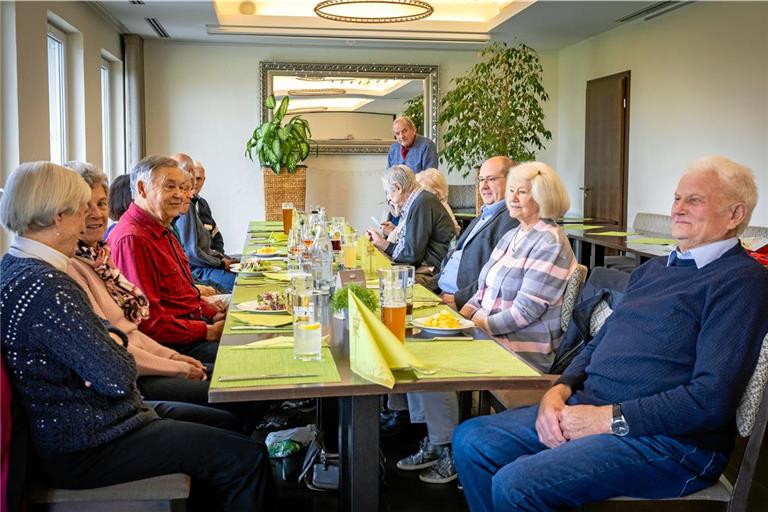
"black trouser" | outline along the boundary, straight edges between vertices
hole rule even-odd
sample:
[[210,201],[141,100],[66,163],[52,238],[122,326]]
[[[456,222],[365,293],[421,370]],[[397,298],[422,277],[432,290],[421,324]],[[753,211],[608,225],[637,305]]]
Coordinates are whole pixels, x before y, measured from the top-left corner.
[[61,455],[41,461],[56,487],[79,489],[97,487],[166,474],[181,472],[190,475],[192,479],[190,510],[249,511],[272,509],[273,489],[267,451],[263,444],[242,435],[222,429],[194,423],[169,419],[157,419],[134,431],[99,447]]
[[187,344],[165,344],[166,346],[183,354],[197,359],[203,363],[209,363],[214,364],[219,345],[219,342],[205,341],[199,341]]

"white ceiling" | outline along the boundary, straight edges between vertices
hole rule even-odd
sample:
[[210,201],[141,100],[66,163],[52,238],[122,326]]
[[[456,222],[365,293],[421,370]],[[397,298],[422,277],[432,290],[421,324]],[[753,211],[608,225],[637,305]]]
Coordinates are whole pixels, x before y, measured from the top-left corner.
[[[147,0],[144,5],[133,4],[126,0],[92,2],[96,7],[105,12],[121,25],[124,32],[137,34],[150,39],[158,37],[144,18],[156,18],[174,41],[190,41],[216,43],[232,42],[273,45],[294,42],[332,46],[353,44],[358,47],[382,47],[391,46],[429,48],[447,47],[456,48],[477,48],[483,43],[452,42],[432,39],[427,41],[385,41],[362,37],[351,37],[347,36],[331,39],[317,35],[298,35],[290,30],[283,34],[260,35],[210,34],[208,27],[215,27],[219,24],[213,2],[207,0],[191,1],[163,1]],[[540,49],[556,49],[564,47],[621,25],[618,19],[641,10],[657,2],[641,1],[555,1],[539,0],[503,22],[489,33],[493,38],[511,41],[517,40]]]

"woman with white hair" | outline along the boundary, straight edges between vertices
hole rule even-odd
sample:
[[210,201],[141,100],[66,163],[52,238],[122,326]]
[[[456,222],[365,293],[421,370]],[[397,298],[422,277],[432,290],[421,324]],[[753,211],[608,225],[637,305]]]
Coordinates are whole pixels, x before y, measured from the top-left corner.
[[461,229],[449,204],[448,205],[449,187],[446,178],[438,169],[433,168],[429,168],[415,175],[416,180],[422,188],[434,194],[440,201],[450,216],[453,222],[456,236],[458,235]]
[[201,424],[162,418],[144,403],[136,385],[136,368],[132,357],[124,347],[128,340],[125,334],[96,316],[83,290],[65,273],[83,230],[91,189],[76,172],[49,162],[24,163],[10,174],[0,201],[0,222],[15,235],[0,265],[0,346],[13,391],[28,416],[30,435],[45,472],[55,486],[66,488],[97,487],[179,471],[191,475],[194,488],[202,485],[207,491],[205,510],[259,510],[269,491],[271,474],[265,446],[240,434]]
[[548,369],[552,361],[554,350],[562,335],[560,316],[563,295],[567,282],[577,263],[567,238],[555,222],[569,209],[570,203],[564,186],[553,169],[541,162],[527,162],[512,168],[507,179],[506,202],[510,215],[521,223],[502,238],[493,251],[490,258],[481,271],[478,281],[478,290],[460,311],[462,315],[474,321],[477,326],[494,337],[500,338],[505,346],[524,355],[541,370]]
[[416,267],[416,281],[431,289],[436,290],[434,275],[439,271],[441,263],[447,252],[450,241],[455,235],[453,223],[448,213],[435,195],[422,189],[418,184],[412,171],[406,165],[395,165],[388,169],[382,180],[387,196],[387,200],[399,210],[402,227],[399,239],[396,243],[389,242],[378,230],[368,230],[369,238],[378,249],[389,256],[394,263],[410,265]]

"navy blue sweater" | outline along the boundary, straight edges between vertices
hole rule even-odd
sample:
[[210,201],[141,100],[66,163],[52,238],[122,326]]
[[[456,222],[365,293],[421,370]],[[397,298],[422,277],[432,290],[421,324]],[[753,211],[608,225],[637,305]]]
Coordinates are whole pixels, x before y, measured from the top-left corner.
[[[140,427],[158,416],[153,410],[145,407],[135,385],[136,369],[131,355],[110,337],[104,324],[94,313],[84,292],[70,277],[43,261],[31,258],[19,258],[6,254],[0,265],[0,332],[3,354],[15,393],[24,407],[30,422],[31,437],[40,455],[45,458],[59,454],[97,447]],[[86,388],[85,380],[93,384]]]
[[735,429],[735,411],[749,379],[755,368],[763,339],[768,331],[768,272],[737,246],[700,270],[694,265],[666,266],[667,257],[654,258],[633,272],[624,299],[595,338],[565,371],[558,382],[569,385],[575,392],[573,399],[581,403],[600,405],[620,402],[630,428],[630,436],[665,435],[677,437],[699,446],[724,451],[731,450]]

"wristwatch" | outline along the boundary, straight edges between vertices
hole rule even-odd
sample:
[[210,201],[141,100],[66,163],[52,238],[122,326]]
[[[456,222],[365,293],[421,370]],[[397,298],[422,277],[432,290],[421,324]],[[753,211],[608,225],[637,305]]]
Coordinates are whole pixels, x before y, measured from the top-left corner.
[[612,405],[613,409],[613,416],[611,422],[611,430],[612,434],[619,436],[625,436],[629,434],[630,430],[629,426],[625,418],[622,413],[621,406],[619,403],[615,403]]

